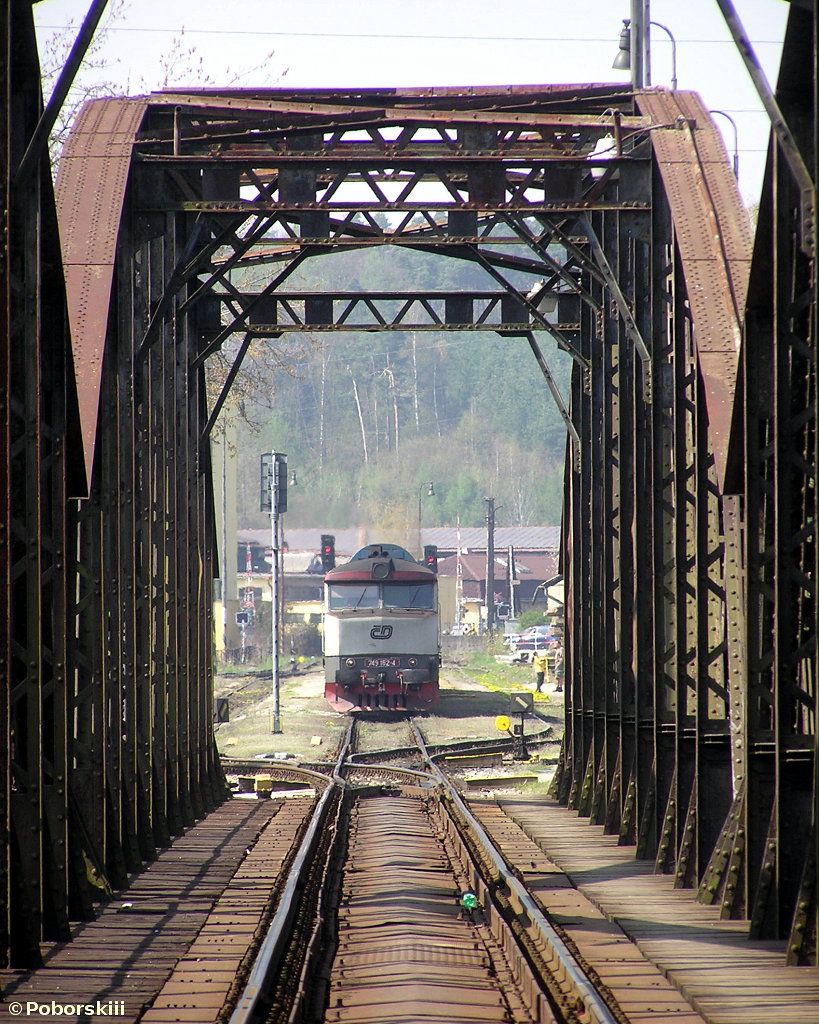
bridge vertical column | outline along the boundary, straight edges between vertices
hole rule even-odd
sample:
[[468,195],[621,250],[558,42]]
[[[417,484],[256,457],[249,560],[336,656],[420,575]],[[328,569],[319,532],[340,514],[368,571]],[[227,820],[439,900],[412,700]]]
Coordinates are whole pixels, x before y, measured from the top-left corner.
[[[184,825],[191,825],[197,817],[192,795],[190,619],[191,613],[190,515],[192,495],[189,490],[189,439],[189,355],[186,345],[185,321],[174,315],[170,324],[166,365],[172,394],[170,447],[167,455],[172,461],[169,471],[169,508],[175,524],[173,545],[170,549],[169,596],[172,602],[173,640],[169,653],[173,652],[175,663],[171,670],[174,683],[171,712],[175,722],[177,750],[178,795],[181,819]],[[184,243],[184,215],[168,214],[165,228],[165,283],[169,283]]]
[[[608,329],[607,360],[612,360],[615,349],[617,361],[607,386],[606,404],[613,408],[607,449],[619,464],[619,483],[604,490],[611,563],[607,583],[619,613],[620,628],[615,617],[610,616],[610,656],[618,668],[616,678],[606,676],[610,725],[606,747],[616,746],[616,766],[611,777],[606,827],[619,835],[621,843],[637,843],[637,856],[651,855],[655,793],[653,715],[653,611],[651,598],[655,583],[652,561],[652,441],[648,427],[657,399],[657,375],[651,327],[653,304],[653,268],[649,255],[650,213],[621,210],[600,215],[599,237],[616,283],[600,293]],[[652,202],[649,162],[636,161],[620,169],[617,196],[621,201]],[[635,339],[635,330],[648,351],[651,364],[644,362]],[[627,306],[635,328],[629,329],[622,304]]]
[[[572,768],[567,798],[570,809],[580,809],[584,788],[591,785],[592,730],[594,697],[591,629],[592,604],[595,598],[592,588],[591,544],[590,533],[592,471],[592,378],[594,369],[584,374],[576,365],[572,375],[571,404],[572,416],[579,435],[582,454],[580,472],[572,475],[572,616],[570,625],[572,636],[571,750],[566,752]],[[596,337],[598,322],[594,311],[583,303],[580,312],[581,331],[579,345],[582,356],[592,364],[594,348],[600,344]]]
[[[10,258],[10,237],[8,221],[4,215],[0,240],[0,400],[0,829],[4,835],[0,849],[0,963],[6,963],[11,923],[10,848],[8,840],[11,828],[9,800],[10,792],[10,726],[12,635],[11,599],[12,595],[12,562],[9,529],[12,513],[10,465],[11,457],[11,348],[12,288]],[[3,212],[8,211],[11,205],[11,168],[9,157],[12,151],[19,151],[19,146],[12,143],[13,131],[11,93],[13,81],[8,60],[0,61],[0,186]],[[7,54],[12,51],[14,20],[11,4],[7,4],[0,14],[0,52]]]
[[[43,925],[43,878],[48,869],[43,833],[42,668],[41,540],[42,516],[40,429],[42,418],[40,385],[41,361],[39,325],[38,264],[41,195],[39,175],[11,199],[10,222],[12,273],[22,285],[22,300],[13,311],[10,327],[11,347],[11,379],[17,383],[10,393],[11,456],[10,465],[12,515],[9,528],[12,565],[11,625],[12,651],[9,676],[11,773],[16,783],[10,797],[11,839],[11,884],[18,897],[11,913],[12,964],[24,965],[39,961],[38,945]],[[29,116],[16,142],[20,148],[11,152],[12,166],[19,160],[36,115],[36,100],[26,96],[24,87],[18,101]],[[12,74],[22,72],[19,57],[12,67]]]
[[[752,936],[782,938],[798,918],[797,903],[808,879],[815,880],[814,839],[801,843],[793,839],[813,813],[816,730],[816,584],[813,578],[816,542],[816,392],[815,323],[812,316],[815,291],[815,262],[802,252],[796,235],[801,198],[777,144],[772,145],[757,230],[767,246],[751,272],[751,301],[746,314],[744,353],[746,463],[745,470],[747,593],[748,692],[746,714],[747,795],[744,824],[747,832],[746,897]],[[801,934],[790,936],[797,959],[804,954]]]
[[[169,557],[166,547],[173,524],[168,522],[167,467],[168,390],[165,367],[167,359],[167,326],[163,324],[157,329],[158,336],[146,355],[149,395],[149,434],[148,469],[146,477],[149,534],[143,570],[148,576],[150,633],[150,670],[153,692],[151,712],[153,719],[152,742],[153,812],[158,844],[164,844],[170,836],[181,829],[175,761],[170,748],[175,735],[170,720],[170,666],[168,653],[171,607],[167,584]],[[156,309],[164,290],[164,218],[158,216],[151,228],[147,251],[147,267],[143,280],[147,295],[147,310]]]
[[609,785],[606,832],[619,835],[622,823],[623,802],[629,780],[629,773],[635,750],[637,701],[635,656],[645,638],[636,634],[635,606],[637,598],[635,548],[635,476],[636,472],[634,419],[635,393],[638,386],[635,350],[629,340],[623,338],[618,327],[616,377],[611,384],[616,390],[616,408],[613,415],[612,430],[617,439],[617,466],[614,472],[613,493],[619,511],[617,521],[613,571],[618,577],[615,641],[619,695],[618,736],[615,751],[613,742],[609,744]]
[[[603,522],[600,536],[603,542],[603,582],[605,594],[602,622],[605,647],[605,659],[602,682],[602,698],[605,720],[591,815],[592,822],[611,826],[609,811],[621,746],[623,717],[625,713],[624,694],[624,676],[627,672],[623,655],[623,613],[624,595],[630,583],[623,573],[623,557],[628,555],[629,545],[623,542],[622,491],[622,467],[625,449],[631,441],[627,432],[624,440],[619,434],[621,394],[622,390],[621,363],[623,348],[618,317],[606,321],[605,340],[602,351],[604,400],[602,457],[603,461]],[[617,247],[617,259],[621,260],[625,241],[618,219],[614,243]]]
[[144,611],[142,594],[140,532],[137,515],[140,506],[138,457],[142,452],[139,420],[142,414],[143,366],[135,358],[135,343],[141,336],[145,318],[142,294],[141,267],[138,260],[137,225],[127,216],[121,226],[115,285],[117,301],[117,451],[119,502],[116,512],[119,526],[119,572],[123,706],[123,800],[136,844],[136,852],[140,862],[152,859],[156,853],[151,822],[152,784],[149,759],[145,755],[151,745],[151,720],[145,715],[144,696],[149,684],[141,658],[144,647]]
[[106,715],[107,719],[109,831],[124,860],[123,864],[113,862],[108,865],[115,885],[124,884],[124,872],[137,871],[142,863],[137,834],[137,824],[133,797],[135,789],[133,727],[134,700],[132,591],[133,587],[133,490],[131,473],[132,442],[129,438],[130,378],[129,374],[130,320],[128,279],[130,267],[120,258],[115,277],[116,301],[113,330],[103,370],[103,384],[107,399],[100,402],[98,433],[100,465],[99,493],[103,517],[104,619],[101,625],[107,649]]
[[[580,699],[584,638],[581,530],[582,510],[582,460],[579,471],[571,472],[572,461],[571,444],[568,443],[565,467],[567,486],[564,504],[565,530],[570,542],[565,549],[570,563],[564,569],[564,577],[569,576],[570,584],[567,597],[564,626],[568,655],[564,671],[565,712],[564,769],[558,794],[560,800],[570,806],[576,794],[576,775],[584,770],[585,764],[582,760],[582,730],[578,716],[582,703]],[[576,365],[572,370],[570,393],[570,406],[574,423],[580,435],[583,375]],[[583,311],[581,307],[581,324],[583,319]]]
[[106,792],[108,787],[108,719],[106,713],[107,648],[102,630],[104,621],[102,519],[97,499],[90,498],[75,502],[69,534],[68,570],[71,581],[68,622],[74,624],[68,655],[71,701],[70,712],[76,724],[71,750],[70,802],[72,830],[71,849],[76,884],[71,894],[72,915],[86,919],[93,917],[92,900],[101,897],[110,889],[108,863],[122,860],[112,854],[118,839],[110,834]]
[[67,488],[82,486],[70,448],[76,440],[69,408],[66,313],[52,185],[47,159],[37,163],[22,182],[11,181],[41,113],[38,60],[30,6],[7,4],[2,13],[3,72],[2,159],[0,166],[4,204],[2,341],[0,345],[0,480],[4,503],[0,525],[0,686],[0,744],[3,759],[0,827],[6,835],[0,869],[0,958],[20,968],[40,963],[40,940],[68,937],[69,866],[68,851],[68,776],[69,738],[66,618],[68,601],[66,520]]
[[656,803],[657,812],[653,840],[658,870],[669,870],[677,858],[677,823],[680,815],[677,776],[677,739],[676,720],[680,651],[678,643],[677,515],[678,488],[674,441],[677,396],[672,358],[678,316],[684,300],[684,287],[676,254],[668,205],[662,198],[662,184],[656,171],[653,178],[654,203],[651,257],[656,299],[652,319],[652,360],[656,387],[652,415],[653,460],[652,465],[654,498],[651,513],[653,532],[653,611],[651,629],[653,640],[654,677],[651,684],[654,726]]
[[[676,628],[674,638],[676,675],[673,713],[676,775],[674,828],[676,853],[675,885],[690,885],[690,872],[695,869],[693,844],[696,809],[696,690],[699,659],[697,630],[698,588],[697,584],[698,548],[697,519],[699,454],[695,447],[696,381],[693,335],[690,310],[684,288],[675,289],[675,300],[672,312],[672,343],[670,371],[673,376],[673,414],[674,542],[675,584],[674,591]],[[678,278],[683,281],[675,239],[673,258]]]
[[204,479],[202,472],[200,434],[203,423],[204,385],[204,368],[191,368],[191,356],[197,353],[197,334],[192,314],[184,314],[178,327],[180,334],[180,350],[185,356],[185,481],[184,494],[187,507],[188,544],[187,549],[187,680],[186,709],[190,798],[194,815],[199,818],[209,804],[208,779],[204,768],[213,703],[208,699],[207,678],[205,659],[209,658],[211,637],[203,635],[206,621],[204,604],[213,600],[213,580],[204,578],[204,544],[214,542],[214,537],[205,538]]
[[[591,373],[589,444],[583,451],[590,475],[589,502],[590,508],[588,538],[591,598],[586,609],[590,641],[590,676],[584,689],[584,727],[588,734],[585,769],[578,810],[600,824],[604,819],[605,796],[609,786],[608,762],[610,746],[617,747],[620,730],[610,727],[609,719],[619,717],[620,699],[614,643],[614,618],[617,599],[613,548],[618,527],[614,505],[612,466],[617,456],[612,428],[616,370],[614,351],[618,343],[619,315],[606,308],[605,294],[600,295],[600,312],[595,317],[590,350]],[[591,223],[611,265],[619,265],[620,235],[618,217],[597,214]]]
[[688,881],[693,887],[700,881],[728,816],[735,794],[732,782],[729,712],[726,586],[726,551],[723,529],[723,500],[719,488],[702,378],[695,363],[696,396],[695,435],[697,458],[697,493],[696,520],[697,537],[696,692],[696,805],[693,862]]

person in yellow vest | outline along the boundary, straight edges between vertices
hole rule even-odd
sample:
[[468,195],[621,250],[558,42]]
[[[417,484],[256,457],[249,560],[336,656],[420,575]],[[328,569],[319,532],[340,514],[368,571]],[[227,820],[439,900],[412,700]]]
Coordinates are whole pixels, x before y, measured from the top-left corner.
[[532,661],[535,669],[535,686],[536,692],[541,692],[548,671],[547,652],[544,650],[534,652]]
[[563,692],[564,666],[564,655],[562,643],[556,641],[553,645],[554,664],[553,669],[556,683],[555,692]]

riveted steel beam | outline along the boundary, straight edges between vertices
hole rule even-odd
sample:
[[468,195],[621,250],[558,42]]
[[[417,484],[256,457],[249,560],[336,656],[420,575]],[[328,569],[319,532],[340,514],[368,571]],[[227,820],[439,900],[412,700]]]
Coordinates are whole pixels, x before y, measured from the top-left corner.
[[[816,547],[815,268],[793,234],[804,193],[780,133],[774,143],[743,340],[741,390],[735,386],[750,247],[733,178],[714,126],[693,94],[547,87],[528,89],[373,93],[168,94],[131,101],[103,100],[80,116],[100,129],[69,144],[67,193],[87,204],[107,188],[102,220],[83,235],[65,206],[71,321],[90,497],[65,518],[72,469],[63,444],[73,420],[63,339],[39,337],[37,321],[17,318],[2,364],[26,383],[12,399],[0,390],[0,478],[8,481],[11,534],[0,538],[0,584],[23,595],[7,624],[2,649],[12,680],[4,726],[16,759],[3,767],[23,781],[10,810],[13,837],[38,833],[30,864],[10,845],[5,893],[29,914],[11,944],[28,956],[38,940],[65,930],[69,913],[87,913],[94,894],[76,889],[77,853],[95,865],[100,886],[116,883],[222,795],[212,744],[209,575],[213,570],[213,512],[207,437],[252,338],[303,330],[485,330],[525,336],[538,359],[537,330],[552,332],[575,359],[566,424],[583,459],[575,473],[567,464],[562,557],[566,583],[566,731],[558,795],[677,880],[752,916],[754,934],[789,937],[794,960],[816,955],[798,940],[815,908],[816,833],[797,831],[816,809]],[[472,261],[496,284],[475,294],[296,292],[285,281],[304,261],[321,254],[387,243]],[[43,308],[33,254],[56,233],[49,223],[46,179],[13,206],[23,256],[15,267],[28,305]],[[219,399],[209,406],[203,377],[207,360],[236,332],[246,336]],[[801,153],[812,152],[808,104],[791,80],[778,106]],[[799,7],[786,49],[799,46],[800,67],[811,66],[814,14]],[[70,762],[98,820],[63,812],[73,799],[63,770]],[[614,160],[593,158],[594,144],[610,127],[618,141]],[[558,292],[557,327],[538,306],[543,291]],[[59,618],[73,623],[63,645],[52,643]],[[251,265],[263,281],[249,291],[239,275]],[[515,271],[544,282],[523,287]],[[103,163],[117,172],[94,179]]]

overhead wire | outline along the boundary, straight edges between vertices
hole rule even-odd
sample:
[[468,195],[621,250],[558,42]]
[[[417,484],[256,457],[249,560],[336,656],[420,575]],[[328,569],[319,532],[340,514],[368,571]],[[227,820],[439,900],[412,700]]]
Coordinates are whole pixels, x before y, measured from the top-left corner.
[[[177,27],[113,25],[107,30],[113,32],[181,34],[188,35],[228,35],[260,37],[398,40],[434,42],[471,41],[495,43],[512,42],[518,43],[569,42],[586,44],[591,42],[610,43],[612,37],[536,36],[499,36],[464,34],[456,35],[397,33],[327,32],[221,28],[217,29]],[[711,45],[734,45],[732,39],[679,38],[676,43]],[[44,23],[38,24],[37,28],[52,31],[70,30],[75,27],[72,23],[59,25]],[[782,45],[782,40],[770,39],[756,39],[753,45]]]

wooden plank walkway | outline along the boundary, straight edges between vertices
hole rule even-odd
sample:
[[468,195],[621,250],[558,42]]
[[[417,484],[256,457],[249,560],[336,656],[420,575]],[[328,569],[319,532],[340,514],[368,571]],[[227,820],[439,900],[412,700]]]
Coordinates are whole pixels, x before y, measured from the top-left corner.
[[608,919],[592,901],[575,887],[567,876],[495,801],[469,800],[469,806],[510,864],[514,865],[527,888],[553,924],[562,929],[564,938],[574,946],[591,978],[610,1006],[614,1000],[620,1012],[631,1024],[655,1024],[659,1021],[668,1021],[674,1024],[707,1024],[657,965],[647,958],[615,922]]
[[13,1013],[13,1004],[39,1003],[76,1004],[114,1003],[114,1013],[68,1016],[68,1020],[133,1022],[154,999],[178,961],[187,953],[206,921],[214,905],[225,890],[257,837],[282,806],[279,801],[234,799],[227,801],[185,832],[123,890],[103,906],[96,920],[75,925],[71,942],[54,944],[44,951],[45,966],[32,972],[0,970],[0,1022],[59,1019],[60,1014]]
[[223,1017],[243,986],[265,929],[266,916],[271,904],[271,892],[278,880],[315,801],[311,799],[287,799],[278,815],[270,821],[216,902],[191,946],[180,960],[147,1011],[139,1020],[144,1024],[177,1024],[183,1022],[206,1024]]
[[501,800],[500,805],[608,918],[618,923],[650,961],[654,962],[710,1024],[817,1024],[819,1020],[819,968],[785,966],[785,943],[747,940],[747,922],[720,921],[718,908],[697,903],[694,891],[673,889],[673,876],[653,874],[653,863],[634,859],[634,847],[618,847],[616,836],[604,835],[602,829],[551,801]]

